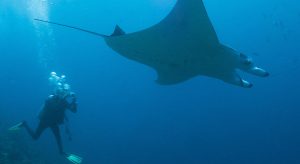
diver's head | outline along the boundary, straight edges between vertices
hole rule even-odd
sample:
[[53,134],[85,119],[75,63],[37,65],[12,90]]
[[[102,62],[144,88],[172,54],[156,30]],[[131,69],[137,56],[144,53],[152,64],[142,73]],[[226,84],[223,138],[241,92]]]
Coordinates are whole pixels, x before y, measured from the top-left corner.
[[63,99],[70,95],[70,85],[66,84],[65,84],[61,86],[56,88],[55,92],[55,96],[56,94],[59,98]]
[[57,83],[61,80],[60,79],[55,72],[51,72],[50,75],[49,80],[50,84],[54,86],[58,84]]
[[52,86],[58,86],[63,84],[66,83],[66,76],[64,75],[58,76],[56,72],[51,72],[50,74],[49,81]]
[[50,74],[49,81],[52,86],[54,90],[54,94],[58,96],[58,97],[63,99],[67,97],[69,94],[70,96],[71,88],[70,90],[70,85],[66,83],[66,76],[64,75],[59,76],[55,73],[57,72],[51,72]]

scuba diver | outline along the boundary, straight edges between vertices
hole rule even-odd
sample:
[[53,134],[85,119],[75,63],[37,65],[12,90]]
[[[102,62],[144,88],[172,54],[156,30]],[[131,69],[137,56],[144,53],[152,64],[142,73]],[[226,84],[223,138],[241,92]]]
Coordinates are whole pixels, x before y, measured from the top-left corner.
[[82,158],[77,156],[73,154],[65,153],[63,149],[59,126],[65,123],[63,121],[68,121],[65,115],[65,110],[69,110],[74,113],[78,112],[77,111],[77,102],[76,97],[74,93],[70,91],[70,85],[65,82],[65,77],[63,74],[60,78],[55,72],[51,72],[49,80],[54,87],[54,94],[50,95],[46,100],[42,109],[39,114],[39,124],[34,132],[28,125],[26,121],[22,121],[22,122],[10,128],[9,130],[18,130],[24,127],[33,139],[36,140],[38,139],[45,129],[50,128],[55,137],[57,145],[58,145],[59,153],[65,157],[70,161],[75,164],[79,164],[82,162]]

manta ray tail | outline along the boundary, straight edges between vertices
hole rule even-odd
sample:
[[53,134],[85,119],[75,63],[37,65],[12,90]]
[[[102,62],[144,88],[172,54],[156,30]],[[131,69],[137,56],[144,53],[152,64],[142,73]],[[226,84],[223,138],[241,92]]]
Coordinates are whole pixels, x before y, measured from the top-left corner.
[[47,23],[51,24],[55,24],[56,25],[65,27],[74,29],[88,33],[99,36],[104,37],[109,37],[106,35],[101,34],[91,31],[76,27],[62,24],[58,23],[45,20],[38,19],[34,19],[34,20]]

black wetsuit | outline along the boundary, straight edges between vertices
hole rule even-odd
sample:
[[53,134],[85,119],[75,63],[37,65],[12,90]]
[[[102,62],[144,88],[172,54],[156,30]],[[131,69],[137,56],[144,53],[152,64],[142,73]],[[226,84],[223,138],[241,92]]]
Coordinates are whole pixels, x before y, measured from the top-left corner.
[[38,127],[37,127],[35,132],[25,123],[24,125],[29,134],[31,135],[34,140],[37,140],[46,128],[50,128],[52,131],[55,137],[59,150],[60,154],[64,154],[61,138],[59,127],[59,125],[63,124],[66,117],[65,116],[65,111],[68,109],[74,113],[78,112],[77,111],[77,105],[75,99],[70,103],[65,99],[59,98],[59,96],[55,95],[50,95],[47,100],[46,100],[43,108],[39,116],[40,121]]

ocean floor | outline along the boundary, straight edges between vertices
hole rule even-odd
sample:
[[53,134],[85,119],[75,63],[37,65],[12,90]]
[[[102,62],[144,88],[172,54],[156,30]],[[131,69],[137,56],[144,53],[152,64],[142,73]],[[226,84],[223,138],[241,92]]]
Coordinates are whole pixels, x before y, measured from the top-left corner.
[[7,130],[4,130],[0,125],[0,164],[55,164],[52,162],[47,161],[39,151],[32,148],[29,144],[28,138],[21,136],[25,134],[21,132],[11,132]]

